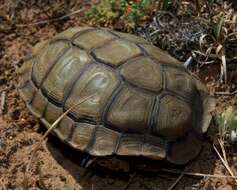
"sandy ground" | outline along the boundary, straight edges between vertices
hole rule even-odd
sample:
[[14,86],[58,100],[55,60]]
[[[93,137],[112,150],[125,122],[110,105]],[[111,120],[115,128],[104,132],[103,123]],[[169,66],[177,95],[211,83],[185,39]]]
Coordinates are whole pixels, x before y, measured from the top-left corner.
[[[16,68],[22,64],[24,57],[30,54],[31,47],[40,41],[49,38],[58,33],[71,26],[79,26],[89,24],[82,21],[79,14],[70,17],[53,23],[19,26],[22,23],[33,23],[47,18],[38,7],[32,7],[18,9],[15,17],[15,25],[8,26],[8,18],[0,11],[0,20],[4,23],[0,27],[0,90],[1,100],[5,99],[4,109],[0,115],[0,189],[40,189],[61,190],[65,189],[86,190],[151,190],[168,189],[175,182],[179,175],[166,172],[145,172],[132,171],[129,173],[113,173],[96,168],[86,169],[79,166],[83,156],[63,144],[52,135],[48,136],[48,141],[44,143],[38,152],[27,174],[28,183],[23,185],[24,172],[32,154],[33,149],[42,137],[45,130],[43,126],[28,112],[16,89]],[[201,155],[188,166],[184,169],[188,172],[196,172],[210,174],[229,175],[225,168],[214,151],[211,143],[207,141]],[[192,190],[190,189],[205,190],[223,189],[230,190],[237,189],[237,187],[231,179],[225,179],[206,177],[184,176],[174,189]],[[229,163],[233,172],[237,174],[237,160],[236,147],[232,146],[226,148]],[[233,105],[236,109],[236,95],[231,96],[222,96],[218,97],[218,110],[222,110],[229,105]],[[215,75],[207,77],[208,68],[200,74],[208,83],[209,88],[213,91],[217,85],[213,82]],[[0,10],[7,10],[6,2],[0,2]]]

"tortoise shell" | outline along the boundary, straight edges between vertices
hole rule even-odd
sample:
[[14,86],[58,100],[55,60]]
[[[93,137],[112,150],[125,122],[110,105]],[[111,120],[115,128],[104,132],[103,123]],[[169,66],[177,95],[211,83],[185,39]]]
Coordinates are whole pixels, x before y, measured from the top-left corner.
[[[25,62],[19,71],[19,91],[31,112],[37,117],[48,127],[65,111],[74,106],[70,113],[65,116],[53,131],[60,139],[75,148],[95,156],[107,156],[112,154],[126,156],[142,156],[158,160],[167,160],[172,163],[179,164],[185,164],[198,154],[202,145],[202,134],[206,132],[211,120],[211,112],[214,108],[214,99],[209,95],[207,90],[201,82],[190,74],[180,62],[163,51],[141,38],[134,35],[117,32],[108,29],[98,28],[79,27],[66,30],[50,40],[37,44],[33,50],[33,56]],[[76,107],[78,102],[92,94],[96,94]]]

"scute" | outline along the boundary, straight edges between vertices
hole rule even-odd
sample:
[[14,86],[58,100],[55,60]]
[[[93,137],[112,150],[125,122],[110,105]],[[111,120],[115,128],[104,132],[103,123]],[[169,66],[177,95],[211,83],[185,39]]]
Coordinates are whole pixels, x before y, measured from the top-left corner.
[[101,46],[107,42],[115,38],[116,37],[107,31],[102,29],[98,30],[94,29],[95,30],[90,30],[87,32],[81,34],[73,40],[73,44],[77,45],[85,49],[90,49],[95,48]]
[[184,68],[184,67],[181,62],[180,62],[176,59],[171,56],[164,51],[159,48],[152,45],[143,44],[139,45],[146,51],[148,55],[150,55],[155,58],[158,62],[163,64],[172,65]]
[[76,35],[86,30],[93,29],[90,27],[72,27],[74,28],[70,28],[62,32],[54,37],[53,40],[62,40],[60,39],[70,40]]
[[17,87],[18,85],[19,92],[21,96],[26,103],[30,103],[32,100],[35,94],[38,89],[35,86],[31,80],[31,75],[32,67],[34,63],[34,58],[33,58],[26,60],[26,61],[22,67],[17,70],[18,75],[20,76],[18,82]]
[[117,35],[121,38],[128,40],[135,43],[140,43],[149,44],[149,42],[148,42],[144,39],[135,35],[129,34],[130,33],[117,32],[113,31],[113,33]]
[[90,143],[93,139],[93,134],[96,127],[96,126],[91,124],[85,123],[76,123],[76,125],[73,131],[71,139],[68,140],[69,144],[73,147],[81,150],[85,150],[89,145]]
[[132,132],[144,133],[148,130],[149,120],[149,115],[150,117],[153,101],[154,101],[151,95],[140,92],[130,88],[126,86],[120,92],[113,102],[107,114],[107,118],[106,121],[110,124],[116,127],[119,131]]
[[30,82],[26,82],[23,87],[22,85],[19,89],[20,94],[22,98],[27,104],[31,102],[34,96],[38,89],[35,86],[32,81],[28,81]]
[[187,98],[187,100],[189,100],[194,97],[194,93],[196,93],[196,90],[195,85],[190,75],[189,75],[185,72],[171,67],[167,67],[164,72],[165,72],[166,82],[166,89],[168,90],[176,93]]
[[165,140],[158,137],[144,135],[134,134],[125,134],[120,136],[118,147],[116,152],[118,155],[129,156],[143,156],[157,160],[160,160],[165,159],[166,155],[166,145]]
[[162,69],[160,64],[155,64],[150,58],[142,56],[144,57],[139,57],[135,60],[132,61],[128,63],[122,67],[120,72],[123,77],[124,77],[126,81],[139,87],[142,88],[155,92],[160,92],[163,87],[162,82]]
[[79,102],[82,99],[94,94],[94,96],[88,99],[88,100],[72,109],[72,113],[77,118],[85,117],[86,118],[94,118],[97,122],[101,120],[103,110],[106,104],[108,99],[111,95],[119,83],[119,81],[115,75],[115,73],[106,68],[101,65],[93,65],[83,73],[81,77],[74,85],[69,97],[68,98],[65,105],[66,109],[68,109]]
[[118,39],[111,41],[105,45],[101,47],[94,50],[93,49],[93,54],[96,59],[110,65],[114,67],[116,67],[120,65],[124,62],[142,53],[138,46],[137,46],[133,43],[124,40]]
[[157,160],[160,160],[165,159],[166,155],[166,142],[165,140],[160,138],[161,137],[157,137],[149,135],[145,135],[144,137],[144,141],[142,145],[142,151],[141,155]]
[[35,79],[37,86],[40,86],[42,82],[45,78],[47,74],[47,73],[50,69],[60,57],[61,56],[63,55],[69,46],[67,43],[60,41],[56,42],[55,42],[47,46],[40,52],[36,58],[36,62],[33,66],[33,75]]
[[[58,127],[55,127],[54,131],[59,138],[64,141],[68,142],[73,134],[75,129],[75,122],[68,116],[64,116],[60,122],[57,126]],[[42,120],[43,123],[47,126],[49,126],[49,124],[46,120]]]
[[41,53],[39,52],[45,48],[45,47],[49,45],[49,40],[46,40],[42,41],[36,44],[32,49],[32,54],[33,56],[37,56],[38,53]]
[[102,126],[98,126],[95,131],[93,145],[89,148],[89,152],[91,155],[102,156],[111,155],[115,151],[117,143],[117,139],[119,138],[119,133],[110,129],[106,128]]
[[86,65],[90,64],[91,60],[90,59],[85,51],[75,47],[72,47],[61,57],[60,58],[54,66],[48,75],[43,84],[42,87],[47,93],[47,94],[58,102],[62,102],[63,98],[64,97],[66,93],[70,88],[72,84],[82,72]]
[[159,113],[158,120],[156,128],[156,133],[166,137],[166,138],[175,139],[181,137],[191,128],[192,128],[192,111],[189,105],[185,102],[175,97],[170,95],[166,95],[160,100],[159,109]]
[[119,155],[135,156],[139,156],[141,154],[142,150],[142,145],[144,137],[141,135],[135,134],[132,134],[128,135],[122,135],[120,138],[119,145],[116,153]]
[[46,108],[48,102],[46,98],[44,96],[40,90],[38,90],[34,95],[33,99],[30,104],[30,109],[32,113],[34,113],[35,116],[39,118],[42,116],[43,116],[45,108]]
[[45,120],[51,125],[63,114],[63,110],[62,107],[59,107],[50,102],[47,105],[44,116],[44,120]]

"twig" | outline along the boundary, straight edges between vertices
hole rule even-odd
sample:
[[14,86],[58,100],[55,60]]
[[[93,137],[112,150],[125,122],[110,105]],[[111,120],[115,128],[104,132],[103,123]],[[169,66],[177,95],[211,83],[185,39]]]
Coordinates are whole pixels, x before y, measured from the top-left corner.
[[46,190],[47,190],[47,188],[44,182],[42,170],[40,162],[37,163],[37,168],[39,175],[39,184],[41,189]]
[[178,183],[183,177],[184,175],[184,173],[181,173],[179,176],[174,182],[167,190],[172,190]]
[[3,91],[7,92],[12,88],[10,87],[6,87],[4,88],[1,90],[0,91],[1,94]]
[[17,24],[16,27],[22,28],[27,26],[31,26],[43,24],[56,21],[62,20],[73,15],[80,13],[85,10],[84,9],[84,8],[77,10],[70,13],[66,15],[56,18],[49,19],[37,22],[25,24]]
[[0,185],[1,185],[3,190],[7,190],[6,186],[5,185],[2,181],[2,179],[0,179]]
[[127,190],[133,179],[136,175],[136,173],[133,173],[130,177],[128,181],[124,187],[123,190]]
[[228,164],[228,162],[226,162],[220,154],[218,150],[217,149],[213,143],[213,147],[217,154],[221,160],[223,164],[226,168],[227,170],[234,179],[237,185],[237,180],[230,168]]
[[227,95],[231,96],[237,93],[237,90],[236,90],[232,92],[224,91],[215,92],[214,94],[217,95]]
[[160,171],[176,174],[182,174],[190,176],[204,177],[219,178],[228,178],[237,179],[237,176],[231,176],[223,175],[219,175],[205,174],[201,173],[187,172],[176,170],[163,169]]
[[37,151],[40,147],[47,136],[58,124],[62,119],[65,116],[75,107],[81,104],[96,94],[93,94],[83,99],[76,104],[71,107],[58,118],[49,128],[42,137],[34,149],[29,162],[26,167],[26,169],[24,175],[23,185],[23,189],[25,190],[29,189],[27,188],[28,180],[27,175],[29,172],[29,170],[34,158],[36,155]]
[[221,148],[223,157],[226,163],[228,163],[225,149],[224,148],[223,141],[220,139],[218,139],[219,144]]
[[221,66],[221,81],[224,77],[224,84],[227,84],[227,73],[226,60],[226,56],[223,54],[221,57],[222,62],[220,63],[222,63]]
[[3,114],[5,110],[6,100],[6,93],[4,90],[1,94],[1,99],[0,110],[0,114]]
[[201,12],[201,8],[200,5],[199,0],[195,0],[196,8],[197,13],[199,14]]

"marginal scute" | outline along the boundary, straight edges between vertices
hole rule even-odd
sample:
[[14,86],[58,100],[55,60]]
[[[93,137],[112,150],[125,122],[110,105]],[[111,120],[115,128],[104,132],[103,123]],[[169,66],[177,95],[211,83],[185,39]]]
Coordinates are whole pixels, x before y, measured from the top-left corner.
[[27,103],[31,102],[31,101],[34,96],[34,95],[38,89],[35,86],[32,81],[28,81],[30,82],[26,82],[24,86],[22,86],[19,88],[19,92],[24,101]]
[[45,40],[38,42],[32,49],[32,55],[34,56],[38,56],[36,55],[40,53],[40,51],[41,51],[47,46],[49,45],[49,40]]
[[187,99],[193,98],[194,94],[195,93],[196,93],[195,89],[195,85],[190,75],[189,75],[183,71],[178,70],[178,69],[168,67],[165,69],[165,73],[167,90],[174,92],[182,96],[187,97]]
[[116,76],[115,73],[101,65],[91,65],[90,69],[84,72],[79,80],[75,84],[70,95],[67,100],[65,105],[66,109],[68,109],[73,106],[79,103],[82,99],[94,95],[81,104],[72,109],[71,113],[77,118],[87,117],[88,118],[92,118],[97,121],[101,120],[102,114],[104,107],[107,103],[108,99],[111,95],[119,83],[119,81]]
[[28,59],[27,59],[21,67],[16,70],[17,74],[20,76],[26,74],[28,74],[29,77],[29,72],[31,71],[33,63],[34,63],[34,58],[30,58]]
[[132,34],[120,32],[114,31],[112,32],[117,35],[121,38],[123,38],[132,42],[137,43],[143,43],[148,44],[149,42],[142,38]]
[[123,66],[120,72],[123,77],[129,82],[141,88],[142,88],[153,91],[153,92],[157,92],[161,91],[162,87],[162,74],[161,65],[154,63],[150,58],[146,57],[138,57],[137,59]]
[[30,106],[31,112],[33,112],[36,117],[40,118],[44,113],[44,111],[46,107],[48,102],[46,98],[44,96],[40,90],[38,90],[36,94],[35,94]]
[[36,62],[33,67],[33,75],[36,80],[36,83],[38,87],[41,83],[43,79],[45,79],[46,76],[45,76],[50,68],[51,67],[53,66],[59,57],[63,54],[65,50],[69,47],[67,43],[60,41],[53,43],[44,48],[44,50],[39,53],[36,58]]
[[153,159],[157,160],[161,160],[165,158],[166,156],[166,141],[163,139],[162,138],[149,135],[147,135],[146,134],[145,139],[142,145],[142,156],[144,156]]
[[70,40],[71,40],[73,36],[77,34],[86,30],[88,30],[92,28],[90,27],[74,27],[70,28],[60,33],[53,38],[53,40],[63,39]]
[[74,39],[73,44],[78,45],[78,46],[86,49],[90,49],[95,48],[101,46],[107,42],[115,38],[115,36],[108,32],[108,31],[100,29],[101,30],[95,30],[97,29],[86,32],[80,35],[76,38]]
[[94,138],[94,142],[92,146],[92,148],[91,146],[89,152],[91,155],[102,156],[111,155],[115,150],[118,137],[119,137],[119,133],[110,129],[106,128],[102,126],[98,126],[98,127],[95,132]]
[[155,46],[151,45],[141,44],[140,46],[146,50],[147,54],[152,56],[153,57],[160,63],[169,65],[173,65],[178,66],[184,68],[181,62],[171,56],[166,52]]
[[92,54],[100,61],[101,61],[115,67],[120,65],[124,62],[142,53],[139,47],[135,44],[125,40],[119,39],[111,41],[110,42],[103,46],[94,50]]
[[151,114],[153,101],[152,97],[149,95],[128,87],[124,87],[114,101],[108,112],[106,121],[111,124],[121,131],[131,131],[136,132],[143,133],[148,130],[148,126],[149,116]]
[[47,121],[50,125],[54,123],[63,113],[63,109],[62,108],[57,106],[50,102],[49,102],[46,108],[44,116],[44,119],[47,120]]
[[45,80],[42,87],[46,90],[47,94],[57,100],[57,102],[62,102],[62,100],[65,94],[69,89],[71,85],[82,72],[84,67],[90,63],[91,61],[86,52],[85,51],[75,47],[72,47],[59,59],[50,72],[48,76]]
[[142,147],[143,139],[144,139],[143,135],[131,134],[127,134],[129,135],[123,135],[120,139],[117,151],[116,153],[119,155],[133,156],[137,156],[141,155],[142,151]]
[[192,111],[190,105],[189,105],[185,102],[175,97],[170,95],[165,95],[160,101],[160,105],[159,103],[160,108],[159,113],[158,120],[156,128],[156,134],[158,134],[164,136],[168,139],[175,139],[179,137],[182,137],[192,126]]
[[31,79],[31,72],[34,61],[34,58],[30,58],[32,59],[28,59],[17,71],[17,74],[20,76],[18,82],[17,87],[18,85],[18,88],[24,87],[28,81],[29,82]]
[[70,117],[66,115],[67,116],[64,116],[60,122],[57,126],[57,127],[54,128],[54,131],[58,137],[62,140],[64,140],[68,141],[71,136],[72,135],[75,128],[74,124],[76,123],[70,118]]
[[92,139],[92,135],[95,129],[95,125],[84,123],[76,123],[76,125],[74,131],[73,131],[71,139],[69,141],[72,147],[82,150],[85,150],[88,146],[90,142]]

